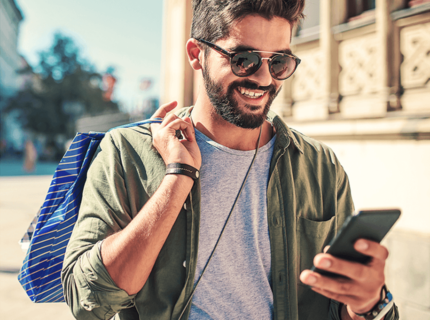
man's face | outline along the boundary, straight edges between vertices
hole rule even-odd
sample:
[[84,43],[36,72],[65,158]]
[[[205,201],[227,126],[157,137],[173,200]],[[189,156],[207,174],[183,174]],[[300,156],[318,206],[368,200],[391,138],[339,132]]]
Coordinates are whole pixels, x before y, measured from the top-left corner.
[[[216,52],[211,50],[205,59],[202,71],[207,94],[217,114],[227,121],[239,127],[253,129],[261,126],[265,119],[271,104],[279,91],[283,81],[273,79],[269,71],[267,60],[264,60],[257,72],[247,77],[238,77],[231,72],[230,59]],[[276,52],[284,52],[290,48],[291,29],[290,24],[287,20],[277,17],[269,21],[260,16],[247,16],[241,21],[232,26],[229,37],[218,41],[215,44],[227,50],[235,52],[249,50],[254,50]],[[272,57],[273,53],[259,53],[262,57],[267,58]]]

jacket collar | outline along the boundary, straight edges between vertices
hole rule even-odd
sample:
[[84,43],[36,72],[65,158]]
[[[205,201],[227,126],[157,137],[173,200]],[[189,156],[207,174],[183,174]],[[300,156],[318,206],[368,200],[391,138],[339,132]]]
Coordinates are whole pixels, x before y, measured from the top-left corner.
[[303,149],[300,143],[297,139],[292,131],[275,112],[274,112],[270,110],[269,111],[267,115],[267,121],[268,121],[274,126],[279,139],[280,139],[286,147],[290,147],[290,141],[293,141],[292,147],[297,148],[303,155]]

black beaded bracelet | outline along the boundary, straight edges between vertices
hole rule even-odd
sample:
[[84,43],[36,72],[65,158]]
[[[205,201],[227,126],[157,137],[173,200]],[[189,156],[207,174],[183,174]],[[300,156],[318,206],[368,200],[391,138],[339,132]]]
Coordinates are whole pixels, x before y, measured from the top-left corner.
[[381,298],[379,302],[368,312],[361,314],[356,313],[356,315],[362,317],[366,320],[370,320],[382,318],[388,311],[392,304],[393,297],[391,293],[390,293],[387,288],[385,284],[381,290]]
[[200,175],[199,171],[195,168],[189,165],[180,163],[171,163],[167,165],[166,170],[166,175],[169,174],[180,174],[185,175],[192,178],[194,180],[198,179]]

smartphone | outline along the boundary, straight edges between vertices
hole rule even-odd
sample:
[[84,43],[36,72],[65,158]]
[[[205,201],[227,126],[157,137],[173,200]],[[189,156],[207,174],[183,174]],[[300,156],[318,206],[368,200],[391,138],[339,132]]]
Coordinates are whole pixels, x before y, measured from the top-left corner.
[[[348,217],[340,230],[334,239],[329,244],[330,247],[326,253],[330,254],[338,258],[364,264],[368,263],[371,259],[371,257],[358,252],[353,247],[356,240],[361,239],[366,239],[380,243],[394,224],[398,219],[401,213],[400,209],[382,209],[380,210],[363,210],[352,216]],[[319,269],[314,266],[310,269],[325,276],[338,277],[343,277],[334,273]]]

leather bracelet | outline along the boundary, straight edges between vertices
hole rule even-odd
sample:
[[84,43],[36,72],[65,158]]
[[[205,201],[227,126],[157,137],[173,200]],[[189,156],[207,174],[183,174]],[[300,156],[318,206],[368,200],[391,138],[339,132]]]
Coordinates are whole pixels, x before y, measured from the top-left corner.
[[178,174],[185,175],[193,179],[194,180],[198,179],[200,175],[199,170],[189,165],[180,163],[171,163],[167,165],[166,170],[166,175],[169,174]]
[[368,312],[360,314],[356,313],[355,314],[359,316],[364,318],[366,320],[378,320],[382,318],[391,308],[394,302],[393,301],[393,297],[391,293],[390,293],[387,288],[385,284],[381,290],[381,298],[379,302]]

